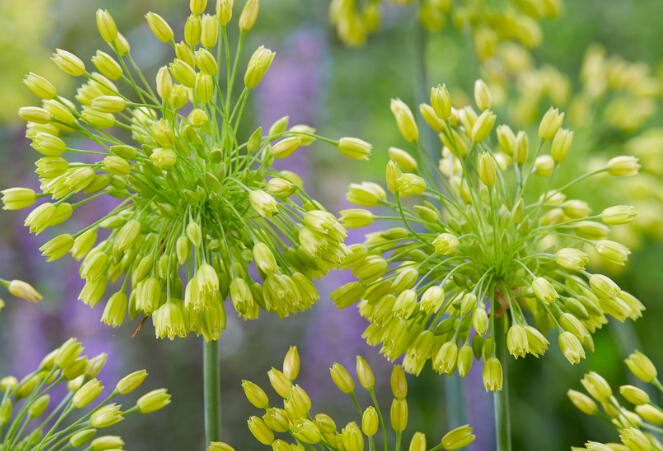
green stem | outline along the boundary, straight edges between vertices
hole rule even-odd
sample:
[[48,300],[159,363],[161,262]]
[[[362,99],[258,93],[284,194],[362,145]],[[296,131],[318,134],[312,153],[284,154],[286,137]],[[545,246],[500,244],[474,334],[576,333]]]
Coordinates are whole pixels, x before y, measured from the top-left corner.
[[508,320],[507,315],[503,315],[503,317],[495,320],[495,330],[496,354],[502,366],[503,379],[502,390],[498,391],[494,394],[494,403],[496,438],[496,451],[511,451],[512,447],[511,442],[511,431],[509,401],[508,372],[507,362],[508,356],[506,345],[507,322]]
[[203,338],[203,366],[204,373],[203,377],[204,389],[204,411],[205,433],[207,444],[214,441],[220,441],[221,437],[221,409],[220,376],[220,364],[218,348],[218,341],[208,341]]

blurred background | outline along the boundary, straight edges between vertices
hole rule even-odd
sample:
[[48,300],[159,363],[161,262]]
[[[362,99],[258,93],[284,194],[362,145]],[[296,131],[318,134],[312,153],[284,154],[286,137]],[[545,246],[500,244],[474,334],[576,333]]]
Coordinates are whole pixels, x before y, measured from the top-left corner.
[[[414,8],[386,7],[381,29],[361,49],[344,48],[328,20],[328,0],[263,0],[255,31],[249,35],[248,49],[263,44],[277,52],[276,59],[253,99],[250,113],[256,125],[266,126],[287,113],[291,123],[309,123],[326,136],[359,136],[375,144],[375,156],[368,162],[348,165],[327,147],[314,147],[280,163],[305,175],[307,190],[334,211],[347,207],[344,190],[351,181],[381,180],[389,146],[402,144],[389,109],[389,98],[398,97],[414,106],[422,89],[422,73],[429,84],[443,83],[471,94],[474,78],[487,75],[478,69],[469,36],[450,26],[427,34],[423,51]],[[18,278],[32,282],[45,297],[38,305],[6,298],[7,305],[0,315],[0,374],[22,376],[36,367],[43,355],[72,335],[80,339],[91,356],[103,351],[110,356],[101,378],[110,386],[129,371],[145,368],[150,373],[149,388],[165,386],[173,393],[173,404],[163,411],[119,424],[115,429],[125,437],[129,450],[203,449],[201,348],[198,338],[156,342],[150,325],[134,338],[135,321],[112,330],[99,323],[102,305],[93,310],[75,300],[83,284],[70,257],[47,266],[37,249],[47,238],[30,236],[22,225],[27,211],[0,215],[0,275],[7,279]],[[64,94],[75,90],[48,59],[55,47],[69,50],[88,60],[102,43],[93,20],[97,8],[108,8],[131,43],[134,58],[151,75],[173,55],[150,32],[142,16],[151,9],[168,19],[180,37],[189,7],[185,0],[0,0],[0,187],[34,186],[36,179],[31,174],[35,157],[24,137],[24,125],[16,115],[18,107],[36,102],[20,80],[30,70],[50,78]],[[566,398],[567,388],[579,388],[579,379],[591,368],[617,384],[628,380],[621,360],[634,348],[640,348],[663,367],[661,320],[663,316],[663,245],[659,242],[661,221],[654,211],[645,231],[633,239],[637,247],[625,272],[616,273],[621,286],[641,299],[649,309],[636,324],[608,324],[595,337],[597,350],[578,366],[570,367],[554,344],[544,358],[511,361],[514,449],[560,450],[590,440],[614,441],[612,428],[577,412]],[[388,383],[391,365],[360,339],[365,325],[353,308],[338,312],[327,294],[352,276],[337,271],[319,283],[321,300],[311,311],[283,320],[267,314],[256,321],[244,322],[229,314],[229,325],[221,340],[223,437],[240,451],[259,447],[246,428],[246,418],[256,412],[243,396],[240,384],[243,377],[266,386],[268,368],[279,367],[289,345],[298,345],[302,359],[302,386],[311,393],[315,411],[332,412],[342,425],[355,417],[351,400],[339,397],[327,370],[335,360],[352,369],[356,353],[369,359],[381,384],[383,405],[389,402]],[[543,22],[544,43],[532,52],[533,67],[556,66],[572,93],[588,88],[579,77],[584,56],[591,44],[603,45],[607,54],[647,65],[650,80],[663,85],[663,30],[656,19],[663,16],[663,3],[659,0],[568,0],[560,18]],[[462,383],[436,375],[427,367],[418,379],[410,378],[410,433],[421,429],[434,441],[450,428],[469,421],[479,437],[472,450],[494,450],[492,400],[484,391],[478,367]],[[661,124],[660,99],[649,95],[646,117],[634,127],[614,127],[587,145],[588,151],[621,153],[623,145],[644,130]],[[527,98],[541,93],[523,77],[505,81],[503,110],[519,112],[515,96]],[[589,186],[598,203],[615,203],[612,186]],[[605,117],[591,111],[579,127],[595,130]],[[361,241],[361,235],[353,231],[349,242]],[[530,107],[546,110],[551,101]],[[527,128],[527,118],[517,116]],[[420,66],[423,55],[428,67]]]

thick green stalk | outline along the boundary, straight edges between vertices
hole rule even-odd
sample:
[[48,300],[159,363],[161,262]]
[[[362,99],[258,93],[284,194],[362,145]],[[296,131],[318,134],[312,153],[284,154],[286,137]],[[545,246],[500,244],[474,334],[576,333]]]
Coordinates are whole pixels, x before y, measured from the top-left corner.
[[203,347],[204,409],[205,431],[206,440],[207,444],[214,441],[220,441],[221,437],[221,404],[220,381],[220,364],[218,348],[218,341],[208,341],[203,338]]
[[511,451],[512,447],[511,438],[511,429],[509,399],[508,372],[508,354],[506,346],[507,320],[507,315],[504,315],[500,318],[495,318],[495,325],[496,356],[501,361],[503,377],[502,390],[495,392],[494,397],[495,428],[496,430],[496,451]]

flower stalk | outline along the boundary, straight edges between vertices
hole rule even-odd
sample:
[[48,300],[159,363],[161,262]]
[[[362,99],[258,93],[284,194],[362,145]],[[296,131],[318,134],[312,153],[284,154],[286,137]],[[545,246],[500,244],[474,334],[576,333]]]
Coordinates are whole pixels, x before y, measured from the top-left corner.
[[507,326],[507,319],[505,314],[502,318],[495,318],[496,355],[502,366],[502,389],[494,393],[494,407],[496,438],[496,451],[511,451],[512,447],[511,432],[511,426],[508,379],[508,362],[509,358],[506,344]]
[[210,341],[203,339],[203,357],[204,417],[206,444],[216,441],[220,441],[221,437],[221,400],[220,377],[220,365],[218,340]]

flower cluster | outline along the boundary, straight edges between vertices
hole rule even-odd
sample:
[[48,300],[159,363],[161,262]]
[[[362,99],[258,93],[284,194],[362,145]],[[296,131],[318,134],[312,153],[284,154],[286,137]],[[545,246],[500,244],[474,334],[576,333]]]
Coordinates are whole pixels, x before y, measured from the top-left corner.
[[[241,383],[246,397],[256,408],[265,410],[263,417],[253,416],[248,420],[249,429],[259,442],[278,451],[296,451],[310,449],[310,445],[319,444],[332,451],[363,451],[367,442],[370,450],[376,450],[381,436],[385,450],[392,448],[382,412],[374,390],[375,378],[372,369],[361,356],[356,356],[356,376],[361,387],[367,391],[373,404],[363,409],[356,395],[355,380],[341,364],[334,363],[330,369],[331,378],[339,390],[350,397],[357,411],[358,421],[351,421],[339,432],[336,423],[329,415],[323,413],[311,414],[311,401],[305,390],[295,382],[300,370],[300,363],[297,347],[291,347],[285,357],[282,370],[272,368],[268,373],[268,378],[274,390],[283,401],[283,408],[270,403],[268,395],[255,383],[245,380]],[[390,422],[395,436],[394,449],[400,449],[403,435],[408,423],[407,382],[403,368],[397,365],[393,369],[391,377],[391,387],[394,398],[390,408]],[[432,450],[454,450],[464,448],[475,440],[470,425],[464,425],[447,433]],[[426,437],[422,432],[415,432],[412,436],[408,450],[423,451],[428,450]],[[223,443],[212,444],[209,451],[233,451],[232,447]],[[288,434],[296,442],[291,444],[274,434]]]
[[[501,41],[516,41],[530,48],[537,47],[542,42],[542,33],[539,23],[541,19],[559,16],[562,6],[561,0],[537,0],[517,1],[511,0],[488,5],[482,0],[462,0],[455,3],[451,0],[425,0],[419,3],[418,17],[422,25],[430,30],[440,30],[449,20],[459,29],[471,28],[474,46],[480,59],[484,60],[494,55]],[[348,46],[360,46],[364,44],[368,35],[375,32],[380,27],[382,3],[389,3],[400,5],[412,5],[416,3],[412,0],[332,0],[330,8],[330,20],[336,27],[339,38]]]
[[[6,287],[10,294],[19,298],[32,302],[38,302],[42,299],[42,295],[30,284],[21,280],[15,279],[10,281],[0,278],[0,285]],[[0,310],[2,310],[5,305],[4,301],[0,297]]]
[[[390,147],[385,182],[395,200],[387,200],[387,190],[372,182],[350,185],[347,199],[359,207],[384,207],[395,214],[383,217],[363,208],[341,210],[341,222],[347,227],[363,227],[378,220],[399,221],[402,226],[369,233],[364,243],[352,245],[342,265],[358,279],[337,289],[331,296],[340,309],[358,302],[361,314],[371,322],[363,335],[370,345],[382,345],[381,351],[389,360],[405,355],[403,364],[407,372],[418,374],[430,358],[436,372],[467,374],[475,357],[484,360],[484,385],[488,391],[502,388],[502,366],[495,353],[496,344],[505,342],[513,357],[541,356],[550,344],[545,336],[550,329],[558,330],[560,350],[573,365],[585,357],[585,350],[593,350],[592,333],[607,321],[606,314],[621,320],[639,318],[644,306],[605,275],[586,272],[587,249],[594,249],[603,259],[624,265],[630,250],[619,243],[605,238],[610,226],[631,222],[635,214],[632,206],[614,205],[595,215],[582,199],[566,199],[567,190],[594,176],[605,173],[616,178],[636,174],[640,165],[635,157],[617,156],[601,167],[566,183],[554,183],[555,173],[571,149],[574,132],[562,127],[565,114],[551,108],[541,120],[534,152],[528,134],[503,124],[494,129],[497,118],[491,107],[491,93],[480,79],[475,86],[475,101],[479,112],[470,106],[454,109],[444,85],[431,90],[431,105],[421,104],[420,111],[426,122],[441,137],[442,157],[438,166],[427,164],[429,155],[419,139],[419,128],[410,108],[400,100],[392,100],[392,110],[403,139],[415,145],[419,160],[400,148]],[[405,203],[407,196],[423,200]]]
[[617,56],[607,56],[604,49],[594,45],[587,50],[578,77],[580,84],[575,88],[570,79],[552,66],[535,67],[530,56],[524,49],[511,45],[500,50],[495,58],[483,67],[487,82],[496,95],[502,107],[506,109],[512,121],[523,128],[535,127],[538,119],[549,103],[568,109],[570,123],[579,133],[569,173],[577,166],[585,168],[597,167],[602,164],[600,160],[624,151],[639,158],[642,164],[642,172],[625,183],[610,184],[592,193],[593,200],[600,204],[606,204],[617,199],[629,199],[637,209],[639,215],[631,225],[615,229],[615,234],[632,247],[637,247],[643,236],[659,240],[663,235],[663,200],[660,195],[663,189],[661,178],[663,171],[663,132],[659,127],[651,125],[651,120],[658,110],[657,106],[663,91],[663,86],[645,63],[631,62]]
[[[599,417],[614,425],[617,429],[621,443],[602,443],[591,441],[587,442],[584,447],[573,447],[572,450],[608,451],[613,450],[636,451],[662,451],[663,447],[659,439],[663,422],[663,408],[657,405],[647,392],[641,388],[633,385],[621,385],[618,391],[621,396],[632,408],[630,409],[623,405],[613,393],[610,385],[602,376],[595,372],[590,372],[585,375],[581,382],[586,391],[590,395],[574,390],[569,390],[567,394],[574,405],[585,414]],[[642,352],[636,351],[624,361],[634,377],[663,393],[663,386],[659,380],[656,368],[650,360]]]
[[69,254],[81,261],[80,274],[86,283],[78,298],[92,307],[103,299],[109,282],[120,281],[122,287],[108,298],[101,321],[114,327],[121,325],[127,312],[132,320],[139,315],[152,318],[157,337],[181,337],[193,332],[213,341],[219,337],[226,323],[223,301],[229,296],[240,317],[256,319],[261,309],[283,316],[309,308],[318,296],[311,280],[336,267],[345,255],[345,231],[335,217],[304,192],[301,177],[290,171],[275,171],[272,163],[319,139],[331,145],[342,154],[355,159],[368,159],[372,146],[356,138],[326,139],[315,134],[315,130],[305,125],[289,126],[287,116],[279,120],[265,133],[260,127],[243,140],[238,135],[248,98],[270,66],[275,54],[261,45],[248,60],[240,94],[235,83],[246,33],[253,27],[259,12],[259,0],[248,0],[238,20],[239,34],[233,54],[229,30],[232,13],[232,0],[218,0],[215,14],[205,14],[206,0],[191,1],[191,13],[185,24],[183,41],[175,42],[172,29],[164,19],[151,11],[145,18],[156,37],[173,48],[175,58],[157,71],[155,84],[149,83],[131,56],[130,46],[107,11],[97,10],[97,26],[113,54],[98,50],[92,59],[93,71],[74,54],[58,49],[52,59],[63,72],[84,80],[73,101],[59,95],[47,79],[31,73],[23,81],[43,101],[42,106],[21,107],[19,115],[28,122],[26,134],[41,157],[36,164],[42,191],[38,193],[28,188],[11,188],[1,192],[5,210],[29,207],[39,199],[51,198],[35,207],[24,222],[36,234],[67,221],[79,206],[107,196],[117,199],[116,207],[78,232],[57,235],[40,248],[49,262]]
[[[0,378],[0,451],[40,451],[48,449],[82,448],[95,450],[110,449],[121,449],[124,445],[122,438],[114,435],[106,435],[95,438],[99,429],[105,429],[124,420],[125,416],[136,413],[149,414],[170,404],[170,396],[165,389],[156,389],[140,397],[131,408],[124,410],[121,404],[112,401],[121,396],[127,395],[139,388],[147,376],[147,372],[143,370],[132,373],[118,381],[112,393],[103,400],[98,400],[104,388],[96,377],[107,361],[107,354],[101,354],[92,358],[82,355],[84,349],[80,342],[72,338],[44,357],[37,369],[20,380],[12,376]],[[55,407],[51,401],[52,391],[63,384],[67,386],[67,393]]]

